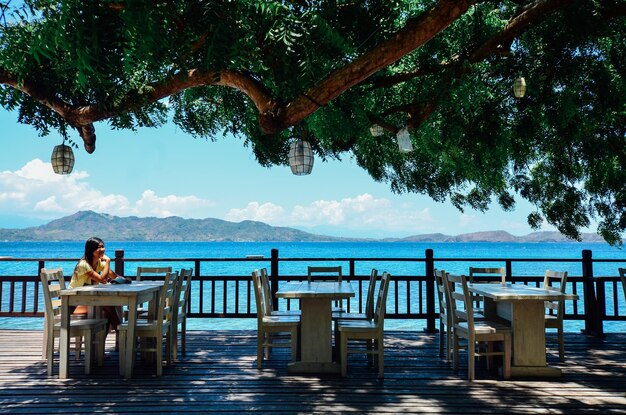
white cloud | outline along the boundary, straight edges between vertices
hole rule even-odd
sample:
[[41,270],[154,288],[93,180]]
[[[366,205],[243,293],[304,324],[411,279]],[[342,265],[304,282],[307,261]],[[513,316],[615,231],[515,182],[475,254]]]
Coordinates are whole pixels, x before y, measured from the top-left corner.
[[231,209],[226,216],[226,220],[239,221],[247,219],[262,221],[277,226],[311,227],[330,226],[341,227],[346,229],[361,230],[376,229],[403,233],[423,230],[433,225],[429,208],[416,209],[406,205],[395,208],[388,199],[382,198],[378,199],[367,193],[351,198],[346,198],[339,200],[320,200],[314,201],[307,205],[296,205],[290,210],[272,203],[250,202],[244,209]]
[[261,221],[267,223],[280,223],[283,218],[284,208],[269,202],[261,204],[257,202],[249,202],[246,208],[240,209],[234,208],[227,212],[225,219],[229,221],[238,222],[245,220]]
[[105,194],[88,183],[89,174],[81,170],[71,174],[62,176],[54,173],[50,164],[37,159],[33,159],[17,171],[0,171],[0,211],[6,214],[24,215],[26,213],[42,218],[55,218],[62,214],[72,214],[79,210],[90,210],[122,216],[132,215],[165,217],[174,215],[191,218],[203,218],[207,207],[213,206],[214,202],[193,196],[168,195],[160,196],[151,190],[145,190],[135,203],[122,194]]

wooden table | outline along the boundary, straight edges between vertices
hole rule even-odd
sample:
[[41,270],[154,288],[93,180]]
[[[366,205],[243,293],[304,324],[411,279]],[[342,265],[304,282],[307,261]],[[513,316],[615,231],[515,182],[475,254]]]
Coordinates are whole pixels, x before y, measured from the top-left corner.
[[545,310],[544,301],[575,300],[579,297],[573,294],[564,294],[557,290],[530,287],[522,284],[501,284],[475,283],[467,285],[469,290],[485,297],[485,317],[491,320],[505,319],[510,322],[513,332],[513,360],[511,370],[511,376],[534,376],[557,377],[561,375],[561,369],[547,365],[545,339]]
[[356,296],[349,282],[308,282],[290,282],[281,287],[275,295],[280,298],[299,299],[301,308],[301,339],[300,343],[301,361],[289,363],[288,370],[293,373],[340,373],[340,365],[332,360],[332,327],[331,304],[333,300],[345,299]]
[[95,306],[128,306],[128,328],[126,348],[127,349],[124,376],[128,378],[132,377],[133,362],[135,355],[135,325],[137,318],[137,305],[148,301],[150,305],[149,314],[154,314],[163,282],[160,282],[134,282],[130,284],[107,284],[89,285],[60,291],[61,301],[60,358],[59,378],[67,378],[69,370],[69,351],[70,341],[69,332],[70,318],[69,307],[78,305]]

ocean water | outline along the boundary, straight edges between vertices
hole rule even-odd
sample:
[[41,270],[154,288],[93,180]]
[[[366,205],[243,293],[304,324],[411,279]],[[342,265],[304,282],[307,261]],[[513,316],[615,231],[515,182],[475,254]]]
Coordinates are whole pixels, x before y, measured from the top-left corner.
[[[618,276],[617,267],[626,267],[626,251],[601,243],[438,243],[378,242],[127,242],[105,241],[108,255],[113,258],[116,250],[122,249],[126,259],[167,258],[172,259],[213,258],[244,258],[248,255],[262,255],[265,259],[251,262],[230,262],[226,261],[202,263],[201,275],[248,275],[253,268],[268,267],[272,249],[278,249],[280,258],[293,260],[281,262],[279,271],[281,275],[306,275],[306,266],[312,262],[305,258],[334,259],[326,261],[317,261],[317,265],[331,264],[342,265],[346,273],[350,264],[345,258],[372,258],[356,262],[355,271],[357,275],[368,275],[372,266],[394,275],[425,275],[424,262],[412,262],[404,259],[424,259],[426,249],[433,249],[436,267],[454,273],[466,273],[469,266],[504,266],[503,258],[521,259],[512,264],[512,275],[542,275],[546,269],[565,270],[572,276],[582,275],[580,262],[555,262],[546,260],[552,258],[581,259],[583,249],[591,250],[594,259],[616,259],[621,261],[608,263],[599,262],[594,264],[594,276]],[[46,258],[46,267],[62,267],[66,275],[71,275],[76,259],[83,255],[84,241],[72,242],[0,242],[0,257],[23,258]],[[190,319],[189,324],[190,329],[254,329],[257,325],[255,319]],[[32,261],[16,262],[0,260],[0,275],[37,275],[37,263]],[[42,327],[42,319],[18,318],[0,318],[0,328],[20,328],[29,329]],[[147,265],[172,265],[176,268],[194,266],[192,261],[171,262],[134,261],[125,263],[125,275],[135,275],[136,266]],[[393,329],[412,330],[423,330],[426,321],[386,319],[386,327]],[[626,326],[623,322],[605,322],[605,331],[624,331]],[[577,331],[583,327],[583,322],[566,321],[566,331]],[[623,295],[618,295],[618,307],[621,315],[626,314],[626,306]],[[8,290],[4,288],[2,307],[6,307]],[[472,262],[473,258],[492,259]],[[536,261],[523,261],[531,257]],[[608,304],[611,311],[614,304]],[[453,257],[461,260],[450,261]],[[607,297],[613,293],[607,291]]]

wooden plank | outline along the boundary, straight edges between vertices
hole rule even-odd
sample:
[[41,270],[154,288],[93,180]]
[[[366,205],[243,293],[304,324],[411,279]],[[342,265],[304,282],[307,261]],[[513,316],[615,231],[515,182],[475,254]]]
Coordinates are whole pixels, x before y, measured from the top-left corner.
[[455,414],[478,413],[526,414],[561,413],[576,414],[599,412],[604,414],[623,413],[626,406],[626,363],[626,334],[608,334],[603,340],[566,332],[566,362],[559,362],[556,343],[548,342],[548,363],[562,370],[563,376],[558,379],[527,378],[504,381],[481,365],[477,365],[477,380],[470,384],[466,379],[467,357],[462,351],[458,374],[438,356],[438,335],[415,332],[387,332],[385,339],[385,379],[377,379],[377,371],[368,366],[366,356],[350,355],[347,378],[334,375],[291,374],[286,370],[291,356],[287,349],[275,349],[260,371],[255,368],[256,348],[256,331],[189,331],[187,341],[188,355],[171,367],[165,367],[163,377],[155,377],[153,365],[143,368],[139,359],[134,378],[126,381],[119,376],[117,354],[114,349],[114,336],[108,336],[107,352],[113,358],[88,376],[84,374],[82,363],[71,355],[68,379],[58,380],[58,358],[54,376],[47,377],[45,361],[41,359],[42,331],[14,331],[0,331],[0,413],[56,414],[105,412],[126,414],[165,413],[203,413],[238,414],[245,411],[279,414],[306,413],[448,413]]

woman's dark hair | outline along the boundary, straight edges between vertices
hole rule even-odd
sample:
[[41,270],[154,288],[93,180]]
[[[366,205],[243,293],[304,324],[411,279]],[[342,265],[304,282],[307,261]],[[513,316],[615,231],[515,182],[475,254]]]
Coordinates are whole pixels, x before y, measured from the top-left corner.
[[85,246],[84,256],[83,258],[87,260],[87,261],[91,266],[93,263],[93,254],[95,250],[97,250],[100,244],[104,244],[103,240],[97,237],[91,237],[86,241]]

